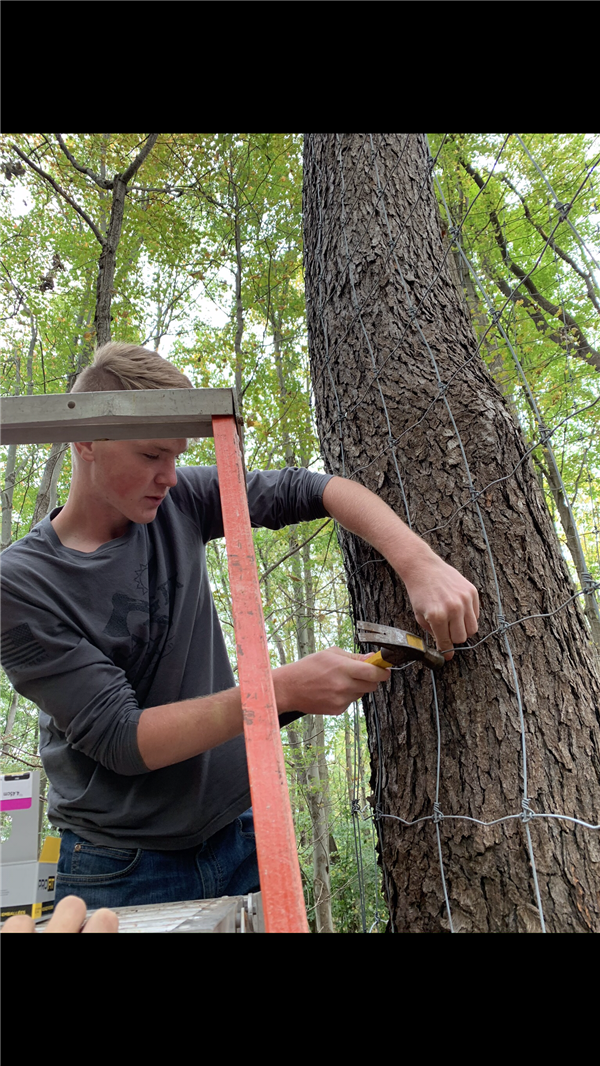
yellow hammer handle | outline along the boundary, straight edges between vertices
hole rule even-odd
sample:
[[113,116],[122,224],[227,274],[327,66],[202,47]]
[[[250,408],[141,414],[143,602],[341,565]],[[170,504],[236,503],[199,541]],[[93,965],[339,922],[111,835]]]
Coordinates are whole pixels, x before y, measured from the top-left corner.
[[378,652],[373,653],[364,661],[372,664],[383,669],[391,668],[393,664],[386,661],[382,656],[380,651],[376,651]]

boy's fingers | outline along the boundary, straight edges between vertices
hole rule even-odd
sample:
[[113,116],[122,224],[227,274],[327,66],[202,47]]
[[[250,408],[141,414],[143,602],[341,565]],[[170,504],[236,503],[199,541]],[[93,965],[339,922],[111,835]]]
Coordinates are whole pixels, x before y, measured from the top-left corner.
[[85,920],[87,910],[85,902],[81,898],[74,896],[68,896],[59,901],[51,918],[46,931],[48,933],[79,933]]
[[[118,916],[108,909],[103,908],[93,913],[88,921],[82,929],[87,911],[85,902],[79,897],[71,896],[64,898],[57,904],[45,931],[49,933],[110,932],[118,932]],[[35,931],[35,922],[30,916],[18,915],[9,919],[5,924],[2,932],[26,933]]]
[[2,933],[30,933],[34,932],[35,926],[34,920],[30,917],[26,915],[16,915],[9,918],[4,925],[2,929]]
[[119,917],[112,911],[106,908],[102,908],[92,914],[90,918],[86,923],[83,929],[83,933],[118,933]]

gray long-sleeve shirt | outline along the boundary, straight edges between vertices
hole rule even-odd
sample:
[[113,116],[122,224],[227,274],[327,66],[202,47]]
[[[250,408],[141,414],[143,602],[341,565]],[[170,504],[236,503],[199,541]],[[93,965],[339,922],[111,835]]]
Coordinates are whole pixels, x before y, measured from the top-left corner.
[[[234,679],[209,585],[204,546],[210,540],[224,535],[216,467],[178,468],[178,479],[151,524],[132,524],[124,535],[87,554],[63,546],[50,523],[55,511],[2,555],[2,663],[14,688],[40,708],[40,754],[49,780],[48,815],[54,826],[71,829],[92,843],[170,851],[198,845],[250,806],[244,739],[240,737],[181,763],[148,772],[137,745],[137,723],[144,708],[205,696],[234,686]],[[251,524],[276,529],[295,522],[327,516],[321,498],[329,477],[294,468],[247,475]]]

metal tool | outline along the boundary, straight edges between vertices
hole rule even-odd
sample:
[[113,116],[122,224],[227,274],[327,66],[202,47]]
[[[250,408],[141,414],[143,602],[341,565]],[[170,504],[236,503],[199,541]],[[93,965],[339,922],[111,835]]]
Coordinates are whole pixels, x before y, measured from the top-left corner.
[[394,666],[402,665],[411,661],[422,661],[432,669],[440,669],[446,662],[444,655],[435,649],[428,647],[420,637],[406,631],[392,627],[357,621],[357,635],[360,642],[380,645],[380,650],[370,655],[366,661],[385,669]]
[[[446,662],[443,654],[436,650],[427,646],[421,638],[411,633],[392,627],[358,621],[357,626],[358,639],[362,643],[372,643],[380,645],[380,650],[370,655],[365,661],[384,669],[405,664],[411,661],[421,661],[434,670],[440,669]],[[290,711],[279,714],[279,725],[283,727],[303,716],[302,712]]]

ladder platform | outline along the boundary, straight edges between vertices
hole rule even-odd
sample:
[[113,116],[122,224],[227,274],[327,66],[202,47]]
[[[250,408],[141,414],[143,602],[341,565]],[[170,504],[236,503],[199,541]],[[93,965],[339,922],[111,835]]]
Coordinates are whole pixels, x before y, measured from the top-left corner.
[[[261,893],[256,893],[245,896],[222,897],[214,899],[177,902],[152,905],[113,908],[119,919],[119,933],[220,933],[265,932]],[[35,933],[45,932],[50,918],[36,924]]]
[[196,389],[178,388],[167,390],[127,390],[112,392],[73,393],[7,397],[2,399],[1,444],[49,443],[96,439],[122,440],[127,439],[213,437],[212,416],[231,416],[236,414],[233,390],[228,388]]

